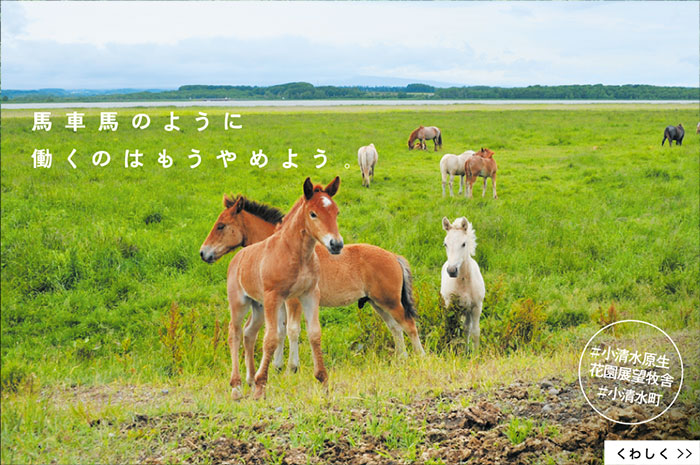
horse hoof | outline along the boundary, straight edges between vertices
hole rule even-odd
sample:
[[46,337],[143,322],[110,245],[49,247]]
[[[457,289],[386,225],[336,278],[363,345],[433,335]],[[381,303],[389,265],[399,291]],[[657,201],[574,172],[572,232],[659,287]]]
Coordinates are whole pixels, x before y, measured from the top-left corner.
[[290,365],[288,369],[289,372],[294,374],[298,372],[298,366],[296,366]]
[[248,377],[247,376],[246,381],[248,385],[248,386],[252,388],[254,385],[255,384],[254,377]]
[[240,387],[233,387],[231,391],[231,395],[233,400],[240,400],[243,396]]
[[328,377],[327,372],[323,371],[320,372],[315,374],[315,378],[325,387],[327,387],[328,383]]
[[254,400],[258,400],[264,397],[265,393],[264,385],[256,385],[253,397]]

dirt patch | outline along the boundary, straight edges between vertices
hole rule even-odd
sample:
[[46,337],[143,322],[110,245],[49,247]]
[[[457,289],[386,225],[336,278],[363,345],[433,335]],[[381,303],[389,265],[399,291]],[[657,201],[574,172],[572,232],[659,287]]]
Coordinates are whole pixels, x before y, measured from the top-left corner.
[[[326,440],[316,451],[291,446],[290,435],[295,427],[290,423],[273,426],[261,423],[244,428],[246,434],[210,440],[193,430],[181,435],[178,442],[182,447],[168,456],[145,457],[143,463],[164,463],[176,457],[175,461],[195,463],[202,462],[249,464],[276,462],[293,465],[304,464],[345,463],[353,465],[375,465],[416,462],[470,463],[488,465],[523,465],[551,463],[601,465],[604,439],[694,439],[700,436],[690,432],[689,420],[700,415],[697,406],[678,405],[656,420],[642,425],[629,426],[612,423],[594,413],[582,398],[577,383],[565,384],[555,378],[535,383],[514,383],[497,390],[489,395],[471,390],[461,390],[419,400],[409,404],[396,403],[395,407],[405,414],[406,420],[422,431],[421,438],[410,457],[405,450],[390,449],[389,434],[370,434],[366,431],[358,438],[350,439],[349,431],[342,429],[365,424],[364,420],[370,413],[361,409],[347,410],[348,424],[342,427],[335,441]],[[646,413],[637,406],[611,411],[611,417],[632,423],[645,419]],[[178,420],[174,418],[137,418],[127,428],[156,427]],[[267,437],[264,444],[258,438]]]
[[[60,389],[53,388],[42,392],[42,396],[50,399],[57,405],[69,405],[78,402],[97,407],[122,404],[139,407],[144,406],[150,406],[167,400],[178,394],[167,388],[158,388],[145,385],[134,385],[108,384],[106,385],[75,385]],[[178,402],[186,404],[193,400],[178,396]]]

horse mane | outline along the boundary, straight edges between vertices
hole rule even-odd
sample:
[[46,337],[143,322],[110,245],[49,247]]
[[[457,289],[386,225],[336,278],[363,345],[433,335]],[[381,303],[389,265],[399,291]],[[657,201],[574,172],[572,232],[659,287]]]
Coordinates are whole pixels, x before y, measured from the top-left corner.
[[[295,203],[286,215],[285,214],[280,223],[278,223],[276,230],[280,230],[292,222],[292,218],[296,216],[301,207],[304,204],[305,198],[303,194]],[[313,191],[314,193],[319,192],[323,192],[324,188],[322,185],[318,184],[314,186]]]
[[282,211],[274,207],[258,202],[243,197],[244,204],[243,205],[243,210],[267,222],[274,224],[278,224],[282,222],[285,216]]
[[471,223],[469,222],[466,230],[467,240],[467,250],[470,256],[475,256],[477,243],[475,231]]
[[413,131],[412,132],[410,135],[411,138],[413,138],[420,129],[424,127],[422,125],[420,126]]
[[[292,218],[294,218],[300,209],[303,204],[304,200],[304,196],[301,196],[295,203],[289,211],[284,217],[281,222],[277,224],[276,230],[280,230],[292,222]],[[313,190],[316,191],[316,188]]]

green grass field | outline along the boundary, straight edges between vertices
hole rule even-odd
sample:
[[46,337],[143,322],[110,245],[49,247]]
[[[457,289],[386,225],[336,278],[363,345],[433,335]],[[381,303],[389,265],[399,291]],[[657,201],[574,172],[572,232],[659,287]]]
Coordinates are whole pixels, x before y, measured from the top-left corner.
[[[639,318],[653,323],[683,341],[681,354],[697,354],[699,292],[700,143],[693,129],[700,117],[697,109],[682,105],[543,107],[440,106],[402,108],[242,109],[241,130],[223,131],[223,109],[175,109],[181,133],[164,132],[170,109],[120,109],[118,132],[98,132],[100,110],[86,110],[85,127],[76,133],[64,127],[68,110],[52,110],[53,130],[32,132],[33,112],[2,110],[2,463],[218,462],[223,456],[212,455],[222,437],[257,445],[251,455],[231,453],[232,460],[296,463],[332,461],[327,454],[340,439],[359,449],[379,437],[381,445],[365,452],[380,461],[450,463],[428,452],[437,446],[427,423],[404,411],[422,399],[431,399],[431,409],[443,393],[450,393],[446,411],[465,407],[473,396],[488,396],[514,381],[532,382],[554,377],[564,384],[575,381],[578,357],[590,335],[611,319]],[[231,402],[228,397],[229,361],[225,330],[228,322],[225,283],[229,256],[210,266],[199,258],[199,248],[221,210],[222,193],[239,193],[287,211],[301,194],[304,178],[326,183],[341,176],[338,225],[346,243],[369,242],[405,256],[413,267],[421,337],[430,353],[426,359],[395,362],[390,335],[369,306],[322,309],[323,345],[331,389],[324,393],[311,376],[309,349],[302,334],[302,370],[296,374],[271,374],[266,400]],[[481,321],[483,350],[477,355],[466,355],[458,340],[449,343],[450,317],[439,305],[440,268],[445,260],[441,217],[467,216],[478,237],[477,258],[486,282],[487,296]],[[439,165],[442,154],[490,147],[499,166],[498,200],[480,198],[480,180],[473,199],[441,197]],[[409,151],[405,140],[418,124],[440,126],[445,144],[440,152]],[[371,189],[362,189],[356,149],[373,141],[380,155]],[[697,404],[700,391],[698,361],[689,362],[681,404]],[[664,126],[682,122],[687,130],[683,147],[660,147]],[[32,151],[45,148],[55,155],[50,169],[32,167]],[[144,152],[141,168],[124,168],[124,151]],[[142,131],[130,127],[135,113],[149,113],[152,126]],[[261,150],[271,158],[263,170],[249,164],[250,152]],[[112,163],[103,168],[92,166],[93,152],[109,151]],[[505,329],[525,325],[527,337],[505,341]],[[239,156],[226,170],[216,156],[225,148]],[[298,169],[283,169],[289,147],[297,154]],[[316,149],[325,150],[329,162],[321,169],[314,169]],[[210,127],[198,133],[197,111],[208,112]],[[156,161],[164,148],[175,162],[165,170]],[[202,152],[201,166],[189,169],[192,148]],[[543,464],[576,458],[537,457]],[[74,148],[77,170],[65,160]]]

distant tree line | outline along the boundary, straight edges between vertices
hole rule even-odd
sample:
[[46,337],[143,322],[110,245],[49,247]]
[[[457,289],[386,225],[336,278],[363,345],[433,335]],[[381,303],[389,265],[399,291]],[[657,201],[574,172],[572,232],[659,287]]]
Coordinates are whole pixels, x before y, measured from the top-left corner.
[[61,102],[84,101],[138,101],[224,99],[237,100],[312,100],[337,99],[423,99],[434,100],[451,99],[480,100],[484,99],[535,100],[543,99],[566,100],[700,100],[700,87],[677,87],[642,85],[592,85],[534,86],[509,88],[502,87],[478,86],[440,88],[418,83],[402,87],[380,86],[375,87],[361,86],[316,86],[302,81],[272,86],[186,85],[175,90],[118,92],[111,91],[98,93],[87,91],[68,91],[61,89],[47,89],[32,91],[2,90],[3,102]]

